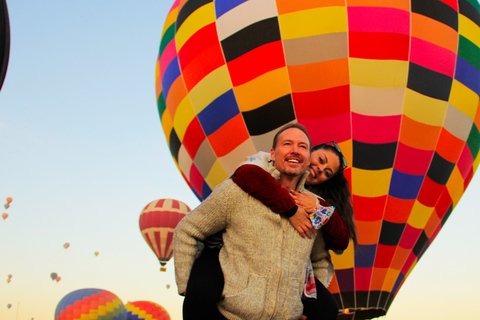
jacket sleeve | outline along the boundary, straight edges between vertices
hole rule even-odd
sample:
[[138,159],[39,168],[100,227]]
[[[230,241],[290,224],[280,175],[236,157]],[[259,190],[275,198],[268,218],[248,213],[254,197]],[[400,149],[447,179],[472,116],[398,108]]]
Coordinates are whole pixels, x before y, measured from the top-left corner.
[[216,187],[209,197],[202,202],[199,206],[189,213],[179,222],[174,231],[173,244],[173,248],[175,272],[175,276],[179,294],[184,296],[192,267],[196,257],[198,241],[203,241],[209,236],[225,229],[227,222],[229,213],[232,212],[235,201],[231,192],[231,185],[235,186],[229,179]]
[[275,179],[272,175],[257,165],[245,164],[237,168],[232,177],[232,181],[234,182],[244,191],[260,201],[274,212],[280,214],[284,214],[288,217],[293,216],[296,212],[298,207],[293,199],[290,195],[287,189],[283,188]]

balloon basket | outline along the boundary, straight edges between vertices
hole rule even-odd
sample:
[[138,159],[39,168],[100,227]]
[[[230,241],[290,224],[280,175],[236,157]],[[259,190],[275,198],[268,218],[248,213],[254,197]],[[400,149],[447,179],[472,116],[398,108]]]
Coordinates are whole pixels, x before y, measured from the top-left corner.
[[166,267],[161,267],[160,270],[162,272],[166,272]]

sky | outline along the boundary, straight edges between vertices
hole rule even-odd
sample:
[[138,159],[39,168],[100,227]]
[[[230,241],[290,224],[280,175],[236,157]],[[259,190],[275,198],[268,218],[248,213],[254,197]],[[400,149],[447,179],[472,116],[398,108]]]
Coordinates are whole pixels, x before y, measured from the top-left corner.
[[[10,217],[0,221],[0,320],[52,320],[58,303],[67,293],[84,288],[100,288],[114,293],[124,302],[146,300],[162,305],[174,320],[181,319],[182,298],[177,294],[172,260],[168,263],[166,272],[160,272],[158,261],[141,235],[138,223],[140,212],[147,203],[162,198],[171,198],[183,201],[192,209],[200,203],[181,176],[171,156],[158,116],[155,93],[155,67],[164,21],[174,0],[54,0],[42,1],[8,0],[11,32],[10,60],[5,81],[0,93],[0,206]],[[478,241],[480,177],[474,176],[472,182],[442,230],[403,285],[384,319],[390,320],[461,319],[480,317],[473,313],[480,301],[478,290],[480,283],[480,252],[476,245]],[[9,209],[2,208],[6,197],[14,198]],[[54,271],[62,278],[58,283],[49,277]],[[71,243],[68,249],[62,248],[65,242]],[[12,277],[10,284],[6,281],[10,273]]]

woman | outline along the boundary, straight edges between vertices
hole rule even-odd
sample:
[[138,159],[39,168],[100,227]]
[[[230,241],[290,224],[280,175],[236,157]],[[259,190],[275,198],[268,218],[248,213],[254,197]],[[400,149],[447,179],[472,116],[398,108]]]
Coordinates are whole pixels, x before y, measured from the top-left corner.
[[[346,249],[350,238],[356,246],[357,240],[355,226],[353,220],[353,211],[348,184],[343,171],[347,165],[343,155],[335,142],[331,141],[313,147],[311,156],[310,173],[306,179],[306,188],[321,197],[316,198],[310,195],[295,192],[291,194],[278,183],[268,170],[269,154],[264,152],[248,158],[247,162],[240,166],[232,176],[232,180],[246,192],[261,201],[274,212],[288,216],[292,224],[299,232],[301,236],[311,237],[310,232],[315,233],[315,229],[321,227],[327,248],[339,253]],[[216,304],[220,298],[223,288],[223,274],[217,257],[221,247],[221,235],[216,235],[213,240],[208,242],[195,263],[192,269],[187,287],[183,308],[184,319],[224,319],[218,311]],[[338,312],[338,306],[333,296],[320,281],[314,279],[317,299],[308,298],[311,291],[305,289],[304,308],[304,315],[309,319],[335,319]],[[320,217],[321,223],[314,228],[309,217],[315,216]],[[332,202],[337,208],[332,215],[332,210],[324,210],[329,207]],[[328,216],[320,216],[325,212],[330,212]]]

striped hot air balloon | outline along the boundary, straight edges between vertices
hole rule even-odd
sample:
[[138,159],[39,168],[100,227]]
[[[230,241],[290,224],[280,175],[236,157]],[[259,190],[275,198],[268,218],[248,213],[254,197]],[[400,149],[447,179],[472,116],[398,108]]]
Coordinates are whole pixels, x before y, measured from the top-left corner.
[[400,0],[396,1],[338,0],[176,0],[168,14],[160,43],[156,71],[158,108],[164,132],[174,160],[191,189],[200,200],[205,199],[218,184],[228,178],[245,157],[271,148],[272,137],[279,127],[289,122],[298,122],[306,126],[314,144],[336,140],[350,165],[344,172],[350,183],[358,231],[358,251],[351,247],[341,256],[334,256],[335,277],[329,288],[335,295],[341,309],[350,311],[338,317],[364,319],[384,315],[404,282],[443,226],[469,184],[479,163],[480,135],[479,97],[480,93],[480,14],[478,0]]
[[55,320],[75,320],[79,319],[86,320],[125,320],[126,316],[125,307],[121,300],[114,294],[106,290],[93,288],[86,288],[71,292],[64,297],[58,304],[55,311]]
[[169,314],[165,308],[158,304],[150,301],[135,301],[133,302],[129,302],[125,304],[126,310],[126,320],[170,320],[171,318]]
[[170,260],[173,255],[173,236],[174,230],[179,221],[190,211],[190,208],[184,203],[178,200],[170,199],[160,199],[151,202],[141,211],[139,221],[140,230],[145,240],[152,250],[158,259],[161,265],[160,271],[166,271],[166,263]]

